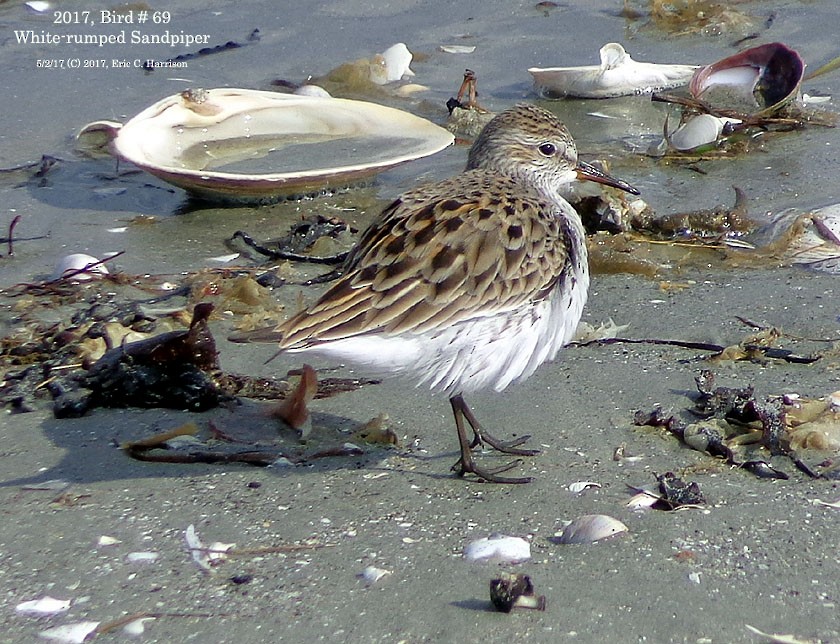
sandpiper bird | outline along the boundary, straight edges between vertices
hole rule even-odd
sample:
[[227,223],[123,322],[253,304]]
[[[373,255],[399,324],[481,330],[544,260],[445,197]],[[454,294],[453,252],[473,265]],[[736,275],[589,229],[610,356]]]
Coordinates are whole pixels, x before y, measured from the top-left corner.
[[[585,234],[579,216],[558,191],[580,176],[639,194],[633,187],[578,160],[575,144],[565,126],[550,112],[529,104],[519,104],[499,114],[485,127],[470,149],[466,170],[455,177],[409,190],[392,202],[362,236],[348,258],[342,276],[317,301],[276,328],[232,337],[234,341],[277,342],[281,351],[308,353],[353,363],[376,373],[402,375],[449,395],[460,445],[460,458],[453,468],[460,476],[471,473],[488,482],[523,483],[532,479],[498,476],[516,463],[493,470],[478,466],[471,450],[485,443],[501,452],[533,456],[537,451],[518,448],[528,437],[505,443],[493,437],[481,426],[462,396],[488,387],[500,392],[515,381],[526,378],[570,340],[582,315],[589,282]],[[472,441],[467,435],[465,420],[473,431]]]

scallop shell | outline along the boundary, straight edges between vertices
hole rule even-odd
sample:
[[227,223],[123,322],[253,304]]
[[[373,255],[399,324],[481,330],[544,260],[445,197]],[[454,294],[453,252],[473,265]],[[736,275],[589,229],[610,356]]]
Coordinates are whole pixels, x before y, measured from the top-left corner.
[[592,543],[628,531],[627,526],[615,518],[605,515],[584,515],[566,525],[557,539],[558,543],[569,544]]
[[427,120],[397,109],[362,101],[314,96],[303,96],[245,89],[222,88],[188,91],[162,99],[122,125],[111,121],[90,122],[79,134],[80,139],[108,137],[111,153],[201,198],[242,203],[266,203],[292,197],[322,193],[369,179],[385,169],[435,153],[454,143],[453,135]]
[[619,43],[607,43],[600,50],[601,65],[595,66],[532,68],[528,70],[534,79],[537,91],[546,98],[578,97],[583,98],[607,98],[630,95],[644,94],[685,85],[690,81],[697,67],[690,65],[657,64],[634,61]]

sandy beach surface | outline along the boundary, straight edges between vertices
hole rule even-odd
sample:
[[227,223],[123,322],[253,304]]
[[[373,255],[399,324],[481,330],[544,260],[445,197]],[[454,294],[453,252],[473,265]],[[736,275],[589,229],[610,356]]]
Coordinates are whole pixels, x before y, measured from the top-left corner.
[[[656,406],[689,421],[698,374],[712,368],[721,387],[754,386],[756,400],[790,393],[820,399],[839,389],[837,276],[773,261],[727,261],[686,250],[654,277],[626,273],[594,275],[584,322],[628,325],[621,337],[735,345],[756,330],[745,321],[781,330],[778,347],[819,360],[805,364],[770,358],[709,363],[710,352],[668,344],[624,343],[570,347],[526,382],[469,399],[480,419],[500,437],[527,435],[541,452],[514,470],[535,479],[526,486],[489,485],[452,476],[457,445],[447,400],[391,379],[313,402],[312,449],[341,445],[359,424],[384,413],[401,443],[397,448],[364,446],[361,454],[312,459],[299,465],[264,467],[139,462],[118,446],[190,422],[234,435],[275,438],[279,445],[300,446],[296,434],[266,416],[265,405],[252,400],[198,414],[160,409],[96,410],[78,419],[55,419],[48,404],[0,419],[0,642],[35,642],[49,628],[86,620],[107,624],[131,615],[148,616],[141,642],[679,642],[840,642],[839,509],[823,504],[840,500],[838,481],[808,478],[785,456],[763,456],[789,479],[764,479],[691,449],[660,428],[635,426],[633,414]],[[407,100],[388,95],[383,101],[441,123],[466,67],[477,71],[481,104],[498,111],[520,100],[536,101],[527,67],[595,63],[600,45],[618,40],[639,60],[701,64],[732,54],[734,41],[756,32],[755,42],[782,41],[799,50],[811,70],[837,55],[834,0],[748,2],[735,7],[754,20],[713,33],[676,33],[648,24],[649,3],[631,3],[639,17],[621,16],[622,2],[559,3],[555,8],[504,2],[328,1],[286,6],[213,0],[200,9],[183,0],[171,0],[167,25],[96,25],[91,33],[207,33],[210,45],[244,41],[259,28],[259,42],[193,59],[181,70],[116,68],[112,60],[166,59],[186,49],[126,43],[100,47],[20,44],[15,30],[79,33],[81,26],[54,24],[54,7],[39,15],[19,3],[0,4],[0,75],[6,88],[0,113],[0,169],[26,166],[49,154],[59,162],[42,178],[29,167],[0,174],[0,229],[20,213],[16,236],[41,238],[16,243],[14,257],[0,256],[0,333],[13,334],[23,315],[9,295],[18,283],[45,280],[57,258],[67,253],[125,251],[111,268],[131,275],[169,276],[172,281],[215,264],[210,259],[230,252],[223,241],[239,229],[280,237],[305,214],[337,215],[360,227],[401,190],[460,171],[467,155],[463,145],[387,172],[370,186],[315,200],[260,207],[221,207],[190,202],[183,192],[142,173],[116,173],[113,160],[85,158],[74,151],[75,132],[98,118],[124,121],[158,99],[191,87],[269,87],[276,78],[298,82],[404,41],[415,55],[415,81],[430,89]],[[835,128],[815,127],[774,135],[747,155],[686,165],[661,162],[640,153],[661,133],[665,110],[641,96],[607,101],[538,101],[565,119],[585,159],[609,159],[612,172],[634,184],[658,214],[731,205],[733,183],[746,193],[748,214],[762,221],[791,207],[802,212],[840,202],[840,135]],[[211,322],[224,371],[279,378],[301,364],[287,355],[266,364],[267,348],[229,344],[230,319],[220,315]],[[675,512],[628,509],[629,487],[649,485],[667,471],[700,485],[706,504]],[[494,612],[489,601],[489,582],[503,572],[526,573],[546,602],[546,611]],[[461,555],[466,544],[498,532],[530,540],[532,558],[522,564],[468,563]],[[597,543],[564,546],[554,539],[567,521],[590,514],[607,514],[627,524],[628,532]],[[183,537],[192,524],[204,543],[236,543],[236,553],[208,572],[195,565]],[[66,612],[36,619],[15,612],[19,603],[47,595],[72,602]],[[840,76],[836,72],[805,81],[803,92],[833,97],[822,109],[835,110]],[[108,60],[106,67],[44,69],[37,60]],[[274,294],[289,305],[324,288],[289,287]],[[357,377],[351,368],[315,362],[322,376]],[[370,565],[390,572],[373,584],[357,578]],[[130,637],[117,626],[94,641],[124,641]],[[449,54],[439,46],[475,44],[474,54]],[[599,485],[574,495],[570,483],[592,481]],[[153,563],[131,561],[138,551],[158,554]],[[812,465],[837,455],[806,455]],[[43,307],[44,319],[68,313]]]

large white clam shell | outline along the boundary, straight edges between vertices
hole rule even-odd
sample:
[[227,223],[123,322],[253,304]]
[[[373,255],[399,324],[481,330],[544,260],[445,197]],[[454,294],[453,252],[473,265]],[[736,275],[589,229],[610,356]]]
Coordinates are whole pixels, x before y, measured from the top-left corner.
[[110,152],[157,176],[202,198],[260,204],[294,196],[314,194],[357,183],[393,166],[436,153],[454,142],[454,136],[442,128],[410,113],[372,103],[345,99],[293,95],[245,89],[224,88],[189,91],[162,99],[124,124],[102,121],[89,124],[80,132],[80,137],[108,136]]
[[534,68],[528,70],[533,77],[537,91],[546,98],[578,97],[583,98],[606,98],[649,93],[681,86],[687,84],[698,67],[689,65],[657,64],[634,61],[619,43],[608,43],[600,49],[601,64],[597,66]]

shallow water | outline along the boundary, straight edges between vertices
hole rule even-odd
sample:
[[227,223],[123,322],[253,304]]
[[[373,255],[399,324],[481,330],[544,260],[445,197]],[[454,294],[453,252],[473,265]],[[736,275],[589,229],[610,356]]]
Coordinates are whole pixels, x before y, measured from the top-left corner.
[[[44,275],[62,253],[83,251],[98,256],[110,251],[127,250],[118,264],[132,273],[190,270],[221,247],[219,238],[239,227],[230,210],[210,208],[219,215],[212,228],[196,229],[179,213],[196,210],[184,193],[144,174],[130,175],[109,160],[90,161],[73,152],[73,135],[88,122],[101,119],[126,120],[160,98],[193,87],[237,86],[266,89],[274,78],[299,82],[404,41],[415,54],[415,81],[431,88],[411,99],[384,98],[389,103],[442,123],[446,117],[444,102],[457,91],[465,67],[477,72],[480,104],[497,111],[519,100],[536,100],[527,67],[595,64],[601,44],[619,40],[638,61],[700,64],[735,52],[731,44],[742,32],[715,37],[700,35],[672,36],[647,24],[647,18],[632,20],[619,16],[620,2],[569,3],[545,12],[528,3],[478,2],[413,2],[405,0],[373,5],[360,2],[315,2],[274,11],[257,2],[212,2],[199,10],[177,0],[169,6],[170,24],[97,25],[90,30],[105,33],[182,31],[209,35],[209,46],[234,40],[245,44],[252,29],[259,29],[260,42],[187,61],[186,69],[114,68],[113,61],[163,60],[185,52],[181,47],[132,45],[80,46],[17,44],[14,30],[48,31],[57,35],[80,32],[81,25],[54,25],[51,13],[36,15],[17,3],[0,5],[0,15],[7,37],[0,49],[0,72],[6,92],[0,116],[0,168],[35,162],[46,153],[62,160],[46,177],[30,179],[25,172],[0,175],[0,227],[15,214],[24,215],[17,232],[22,236],[50,235],[46,240],[18,244],[15,258],[0,262],[0,286]],[[606,101],[540,101],[567,121],[584,158],[608,158],[613,172],[638,187],[657,213],[707,207],[730,201],[731,184],[737,183],[750,198],[750,212],[758,214],[790,207],[808,208],[840,201],[840,184],[836,183],[838,130],[814,127],[802,132],[775,135],[760,152],[743,158],[702,163],[701,173],[650,159],[640,154],[661,135],[666,107],[640,96]],[[756,17],[759,41],[781,40],[798,49],[812,68],[836,54],[834,2],[828,0],[807,2],[751,2],[737,8]],[[463,167],[467,148],[460,146],[384,174],[378,179],[377,192],[383,200],[418,182],[450,175]],[[833,95],[840,84],[840,73],[805,82],[804,92]],[[144,225],[113,233],[135,215],[155,215],[166,234]],[[446,54],[437,49],[444,44],[474,44],[474,54]],[[103,62],[108,67],[66,68],[75,61]],[[65,69],[35,67],[39,60],[63,61]],[[289,216],[295,205],[272,210],[271,220]],[[769,15],[775,16],[769,28],[763,27]]]

